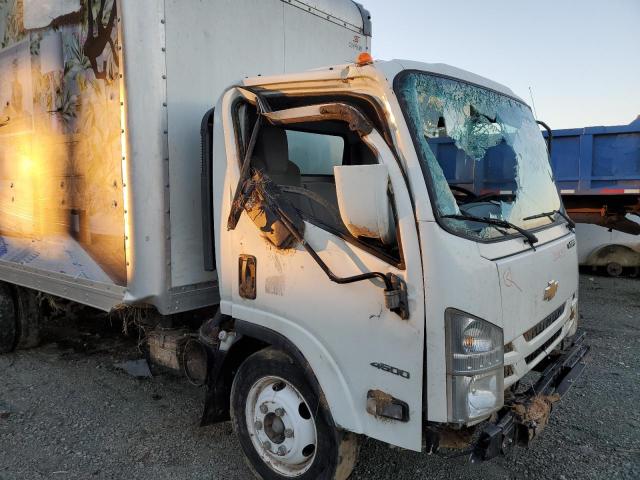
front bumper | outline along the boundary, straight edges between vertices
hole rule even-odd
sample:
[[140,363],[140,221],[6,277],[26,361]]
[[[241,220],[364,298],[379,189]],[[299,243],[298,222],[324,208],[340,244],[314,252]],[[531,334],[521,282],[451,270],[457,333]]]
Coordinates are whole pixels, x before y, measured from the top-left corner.
[[514,445],[527,446],[532,439],[538,436],[547,423],[553,404],[561,399],[584,369],[586,365],[586,356],[590,347],[584,343],[585,332],[564,339],[561,348],[552,352],[538,381],[526,391],[505,400],[505,407],[497,413],[496,420],[484,425],[473,447],[472,462],[488,460],[506,452]]

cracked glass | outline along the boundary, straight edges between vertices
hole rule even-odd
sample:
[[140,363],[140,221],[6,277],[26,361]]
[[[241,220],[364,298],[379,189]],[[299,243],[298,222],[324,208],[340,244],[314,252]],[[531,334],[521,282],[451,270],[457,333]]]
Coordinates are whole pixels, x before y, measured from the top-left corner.
[[449,215],[470,215],[507,221],[527,230],[553,223],[548,217],[524,220],[529,216],[560,209],[561,205],[553,177],[545,142],[529,107],[515,99],[488,89],[461,81],[420,72],[410,72],[403,75],[398,84],[398,95],[415,138],[416,147],[430,190],[434,207],[445,226],[457,233],[481,239],[493,239],[516,231],[477,222],[442,217]]

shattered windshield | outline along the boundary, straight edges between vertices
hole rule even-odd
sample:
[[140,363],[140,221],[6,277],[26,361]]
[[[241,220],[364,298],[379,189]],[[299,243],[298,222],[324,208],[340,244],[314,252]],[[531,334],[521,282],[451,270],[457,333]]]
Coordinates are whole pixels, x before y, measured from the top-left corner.
[[516,231],[479,222],[445,217],[452,215],[463,215],[504,220],[524,229],[532,229],[553,222],[549,217],[523,220],[527,217],[561,208],[560,200],[555,186],[544,140],[529,108],[519,101],[487,89],[463,82],[424,73],[411,71],[403,75],[398,84],[398,94],[410,127],[413,131],[416,146],[431,193],[433,203],[442,222],[452,231],[480,239],[489,239],[510,234]]

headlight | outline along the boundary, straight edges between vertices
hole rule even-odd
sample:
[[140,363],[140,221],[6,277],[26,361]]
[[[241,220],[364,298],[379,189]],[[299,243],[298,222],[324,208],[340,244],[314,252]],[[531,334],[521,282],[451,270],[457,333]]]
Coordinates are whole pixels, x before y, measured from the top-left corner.
[[451,421],[461,423],[468,423],[481,418],[485,417],[494,411],[502,407],[504,399],[503,384],[503,377],[497,371],[474,376],[451,376],[451,382],[452,416]]
[[458,423],[468,423],[486,416],[502,407],[504,400],[504,376],[503,372],[504,350],[502,329],[488,322],[456,310],[448,309],[446,313],[447,361],[447,376],[449,404],[449,420]]

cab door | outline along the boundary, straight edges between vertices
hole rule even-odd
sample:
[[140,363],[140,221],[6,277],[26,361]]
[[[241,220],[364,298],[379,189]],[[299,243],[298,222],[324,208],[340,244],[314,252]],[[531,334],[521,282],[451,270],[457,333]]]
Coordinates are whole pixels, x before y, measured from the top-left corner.
[[[409,449],[421,450],[424,328],[424,293],[421,259],[414,215],[404,178],[395,157],[381,136],[375,129],[364,135],[350,129],[348,122],[334,119],[312,118],[299,109],[274,113],[283,123],[276,125],[264,120],[251,159],[252,172],[259,171],[282,192],[282,199],[295,209],[304,221],[304,239],[337,277],[348,277],[369,272],[393,273],[406,285],[408,318],[403,318],[385,305],[384,284],[379,280],[368,280],[345,284],[333,282],[299,241],[286,248],[277,248],[267,239],[245,211],[240,216],[235,228],[225,233],[222,226],[224,275],[232,280],[230,300],[222,304],[223,312],[273,330],[284,336],[298,348],[309,363],[329,404],[336,426]],[[385,244],[375,239],[353,236],[342,222],[333,167],[363,166],[372,164],[386,164],[389,174],[388,200],[393,214],[394,236]],[[247,104],[230,115],[225,123],[225,138],[228,157],[224,199],[233,199],[240,174],[240,156],[232,152],[244,152],[256,117],[254,106]],[[383,393],[406,405],[406,418],[395,420],[367,412],[368,398]],[[229,209],[228,205],[221,215],[225,222]]]

